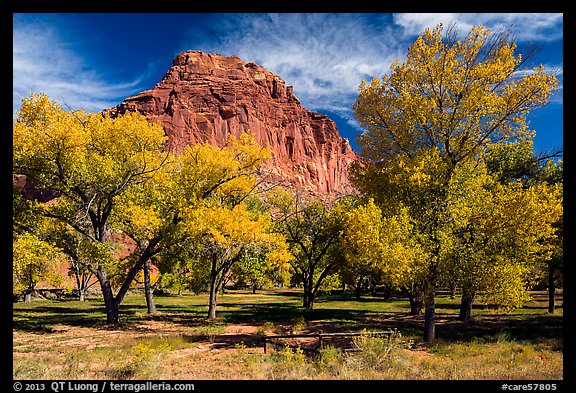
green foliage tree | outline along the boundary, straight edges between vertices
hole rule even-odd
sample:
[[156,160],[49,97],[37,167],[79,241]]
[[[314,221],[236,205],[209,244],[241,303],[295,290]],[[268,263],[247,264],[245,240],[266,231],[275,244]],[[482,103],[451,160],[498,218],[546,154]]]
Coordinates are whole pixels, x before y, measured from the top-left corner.
[[294,277],[302,283],[304,291],[303,308],[312,309],[317,295],[325,279],[337,271],[344,261],[339,239],[339,235],[342,228],[344,213],[347,205],[345,201],[335,204],[331,207],[319,200],[304,201],[297,195],[282,191],[278,191],[276,196],[269,201],[274,205],[276,230],[285,236],[289,251],[294,258],[290,261]]
[[[563,161],[556,159],[563,153],[560,151],[535,153],[532,140],[519,141],[493,146],[484,157],[488,170],[501,184],[518,183],[524,188],[542,184],[555,185],[562,190],[563,184]],[[562,278],[563,264],[563,221],[561,217],[553,224],[556,230],[553,238],[549,240],[549,244],[552,248],[552,253],[549,259],[541,261],[543,266],[547,271],[549,303],[549,313],[555,313],[555,297],[556,279]],[[562,198],[561,191],[557,197]]]
[[59,282],[61,277],[58,272],[58,261],[62,257],[59,251],[49,243],[30,233],[26,232],[16,237],[13,243],[13,296],[23,293],[25,302],[30,302],[32,294],[38,282],[43,280],[51,282]]
[[460,320],[469,321],[473,300],[479,294],[490,297],[502,306],[510,308],[520,307],[529,297],[527,291],[534,286],[538,264],[543,260],[548,260],[551,250],[551,242],[555,237],[554,223],[559,219],[562,211],[558,187],[540,184],[524,188],[518,183],[500,184],[495,177],[488,174],[485,166],[480,163],[457,168],[453,177],[448,199],[448,206],[453,224],[451,243],[448,247],[448,271],[456,280],[463,292],[460,313]]
[[232,267],[231,271],[234,282],[238,285],[243,285],[251,289],[253,294],[265,286],[272,286],[273,284],[274,273],[277,269],[276,264],[269,260],[266,255],[258,250],[251,252],[247,249],[244,250],[244,255],[240,257],[239,263],[237,263]]
[[[369,83],[363,82],[354,106],[355,117],[366,131],[360,136],[358,141],[362,155],[374,163],[356,171],[355,182],[359,189],[373,198],[383,209],[390,199],[402,202],[409,210],[423,255],[427,255],[424,269],[424,302],[425,306],[424,339],[428,343],[435,338],[435,293],[443,279],[451,230],[447,202],[450,183],[455,170],[463,162],[476,158],[492,145],[514,139],[523,140],[534,133],[528,129],[526,114],[545,105],[558,84],[557,78],[540,66],[523,75],[517,73],[525,59],[515,54],[516,44],[512,41],[510,32],[494,33],[480,26],[473,27],[464,39],[460,39],[451,27],[443,37],[443,25],[438,25],[432,29],[428,29],[410,46],[405,63],[394,62],[391,67],[391,73]],[[393,203],[390,209],[397,209],[398,204]]]

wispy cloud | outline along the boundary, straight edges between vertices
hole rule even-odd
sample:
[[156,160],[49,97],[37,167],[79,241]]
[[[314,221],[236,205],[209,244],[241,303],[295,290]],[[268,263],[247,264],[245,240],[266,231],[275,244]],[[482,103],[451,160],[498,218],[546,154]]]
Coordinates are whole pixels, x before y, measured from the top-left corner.
[[212,26],[210,36],[202,34],[203,26],[192,28],[181,49],[199,49],[227,55],[236,55],[245,61],[252,61],[279,75],[290,85],[294,86],[294,92],[305,107],[314,110],[329,110],[346,119],[352,119],[351,105],[362,80],[380,76],[388,71],[390,63],[404,54],[406,48],[395,36],[396,32],[390,24],[390,15],[334,14],[239,14],[227,18]]
[[559,13],[404,13],[402,14],[394,14],[394,22],[398,25],[403,27],[405,34],[413,36],[421,34],[425,28],[430,28],[439,23],[445,26],[456,23],[459,30],[466,32],[473,26],[480,24],[494,31],[512,29],[519,41],[554,41],[562,38],[563,30],[563,14]]
[[139,86],[142,75],[129,82],[111,82],[106,80],[87,64],[87,59],[80,55],[72,41],[65,38],[58,30],[53,21],[38,18],[31,20],[15,17],[13,35],[13,109],[14,115],[20,106],[22,97],[27,97],[31,92],[38,93],[42,92],[61,103],[76,109],[81,108],[91,111],[98,111],[117,104],[120,100],[132,93],[139,91]]
[[389,72],[389,66],[393,60],[404,61],[407,49],[416,35],[420,35],[425,29],[441,22],[446,26],[455,22],[460,31],[467,32],[474,25],[481,24],[496,31],[501,28],[512,28],[519,41],[552,41],[562,38],[562,14],[442,14],[431,13],[427,14],[234,14],[224,17],[220,15],[217,23],[208,19],[205,25],[200,24],[191,28],[180,50],[197,49],[228,55],[237,55],[245,61],[252,61],[279,75],[290,85],[294,86],[294,92],[305,107],[318,111],[326,110],[337,114],[348,121],[350,127],[357,128],[358,124],[353,118],[352,106],[362,79],[370,80]]
[[[290,85],[304,106],[320,112],[329,111],[348,121],[350,127],[357,128],[351,108],[362,80],[370,80],[389,72],[389,66],[393,60],[403,61],[410,43],[426,28],[441,22],[447,25],[456,21],[460,30],[466,32],[473,25],[481,24],[494,30],[511,27],[517,35],[518,40],[548,42],[562,39],[562,14],[357,14],[327,14],[323,13],[303,14],[239,14],[204,14],[191,18],[188,32],[180,42],[167,40],[167,45],[173,45],[174,54],[182,50],[195,49],[226,55],[237,55],[245,61],[252,61],[278,74]],[[83,48],[85,37],[70,31],[64,23],[52,14],[46,15],[15,14],[13,35],[13,108],[19,107],[22,96],[27,96],[30,91],[41,92],[72,107],[96,111],[115,105],[126,97],[150,87],[148,77],[161,71],[165,64],[130,64],[131,69],[141,71],[139,75],[128,76],[120,81],[108,64],[94,64],[94,55]],[[160,56],[152,51],[150,56]]]

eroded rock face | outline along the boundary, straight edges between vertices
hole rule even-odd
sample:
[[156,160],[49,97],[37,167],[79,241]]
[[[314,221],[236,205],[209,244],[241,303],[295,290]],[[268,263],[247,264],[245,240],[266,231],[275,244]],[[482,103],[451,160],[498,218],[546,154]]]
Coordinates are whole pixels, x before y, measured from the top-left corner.
[[39,202],[47,202],[59,196],[58,194],[44,189],[40,189],[37,187],[37,183],[31,180],[24,175],[14,174],[13,172],[13,188],[18,191],[27,199],[33,199]]
[[353,191],[348,179],[348,165],[359,158],[346,139],[340,136],[334,122],[324,115],[312,112],[302,107],[291,89],[280,77],[253,63],[247,63],[235,56],[224,56],[196,51],[187,51],[177,55],[173,61],[173,65],[155,87],[126,99],[117,107],[107,110],[112,116],[129,111],[138,111],[152,121],[160,121],[168,137],[168,148],[180,154],[186,145],[207,141],[219,146],[224,146],[230,133],[236,136],[245,131],[251,134],[263,146],[270,147],[274,157],[265,165],[274,180],[282,180],[303,191],[320,196],[335,196]]

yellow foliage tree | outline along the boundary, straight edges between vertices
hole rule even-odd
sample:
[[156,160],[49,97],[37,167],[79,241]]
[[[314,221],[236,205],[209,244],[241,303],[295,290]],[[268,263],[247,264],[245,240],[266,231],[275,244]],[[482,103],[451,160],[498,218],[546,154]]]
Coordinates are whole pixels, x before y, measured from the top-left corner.
[[[38,189],[47,189],[59,197],[49,203],[43,204],[41,214],[64,224],[78,233],[88,241],[102,245],[98,250],[111,252],[113,243],[110,217],[115,211],[121,196],[145,185],[156,171],[162,167],[165,156],[162,152],[166,138],[160,125],[149,123],[141,114],[129,113],[114,119],[95,113],[86,113],[82,111],[64,110],[59,104],[41,93],[22,100],[22,106],[14,122],[13,143],[13,173],[23,174],[36,183]],[[116,324],[119,320],[119,306],[134,276],[141,269],[141,264],[155,252],[159,241],[151,242],[139,261],[130,267],[125,281],[115,296],[110,279],[110,271],[118,267],[117,259],[113,257],[87,261],[86,268],[97,277],[102,289],[108,322]]]
[[[21,109],[14,123],[13,146],[13,172],[25,175],[36,183],[38,188],[52,190],[59,198],[41,206],[39,214],[61,222],[97,246],[90,249],[110,255],[97,258],[79,259],[98,279],[103,293],[108,323],[119,322],[119,306],[137,273],[167,246],[183,241],[183,212],[210,201],[228,206],[235,206],[247,198],[259,185],[255,177],[263,160],[270,158],[269,150],[261,147],[246,132],[238,138],[230,138],[227,146],[220,148],[205,143],[187,148],[183,155],[175,157],[164,151],[165,131],[157,124],[149,123],[141,114],[127,113],[116,118],[80,111],[65,110],[45,95],[39,94],[23,100]],[[111,236],[115,232],[130,237],[136,246],[131,254],[121,259],[112,254],[117,236]],[[111,273],[121,273],[118,292],[114,295]]]
[[506,308],[517,308],[530,298],[526,290],[532,288],[537,278],[537,265],[544,260],[548,260],[553,248],[553,240],[556,236],[554,224],[562,215],[561,192],[557,186],[540,183],[525,188],[519,183],[499,183],[497,177],[488,174],[485,166],[481,163],[475,162],[457,169],[453,177],[448,198],[448,206],[453,224],[451,243],[447,245],[448,273],[452,275],[463,291],[460,320],[469,320],[473,300],[478,295],[485,295]]
[[58,263],[63,257],[60,251],[51,244],[28,232],[18,235],[13,243],[13,293],[15,296],[23,293],[25,302],[29,302],[37,283],[43,280],[49,282],[60,281],[61,277],[58,271]]
[[206,203],[187,210],[184,217],[184,221],[190,237],[201,244],[201,260],[209,265],[210,276],[210,291],[208,319],[215,319],[218,294],[231,273],[232,267],[241,261],[245,253],[256,249],[265,253],[267,258],[279,269],[287,269],[291,256],[287,251],[283,236],[272,232],[272,223],[269,216],[250,211],[243,202],[231,208],[217,203]]
[[[356,185],[371,196],[384,208],[383,195],[392,195],[398,201],[402,201],[409,210],[422,248],[427,256],[424,284],[425,322],[423,339],[428,343],[435,338],[435,293],[442,279],[450,236],[450,222],[447,207],[447,199],[450,182],[456,168],[464,161],[477,158],[491,145],[514,139],[523,140],[533,136],[526,119],[528,113],[545,105],[558,85],[557,78],[540,66],[524,74],[517,74],[525,59],[516,53],[516,44],[510,40],[511,33],[503,32],[495,34],[481,26],[474,26],[463,39],[459,39],[455,29],[449,29],[444,36],[442,24],[424,32],[410,47],[404,63],[393,62],[390,74],[360,85],[358,97],[354,105],[355,117],[366,131],[358,138],[361,153],[375,164],[356,170]],[[393,192],[385,191],[389,185],[398,186]],[[393,203],[392,209],[398,209],[399,203]]]

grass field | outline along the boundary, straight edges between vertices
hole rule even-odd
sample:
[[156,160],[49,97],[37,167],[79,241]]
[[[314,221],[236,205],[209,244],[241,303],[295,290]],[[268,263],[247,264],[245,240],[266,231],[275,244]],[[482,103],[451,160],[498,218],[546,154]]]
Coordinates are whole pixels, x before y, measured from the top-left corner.
[[[216,322],[206,321],[208,295],[156,296],[158,314],[147,316],[145,300],[142,294],[128,295],[121,307],[121,325],[112,327],[106,325],[102,299],[95,298],[82,302],[68,300],[36,300],[30,303],[15,303],[13,307],[13,378],[18,379],[178,379],[182,380],[245,379],[442,379],[562,380],[563,376],[562,294],[558,294],[556,315],[548,315],[546,293],[533,293],[534,300],[521,309],[508,313],[480,302],[473,308],[473,320],[465,324],[457,320],[459,301],[440,294],[437,300],[437,338],[433,344],[425,346],[421,339],[423,317],[408,316],[409,306],[407,300],[394,298],[389,301],[369,296],[356,300],[347,293],[320,296],[312,311],[301,308],[301,291],[284,289],[264,291],[254,294],[244,291],[230,291],[220,296]],[[316,345],[308,339],[286,341],[291,347],[279,343],[264,355],[263,336],[269,334],[324,332],[356,332],[364,330],[371,331],[395,329],[400,333],[393,339],[368,337],[347,343],[356,351],[343,351],[340,342],[327,343],[319,352],[307,351]]]

